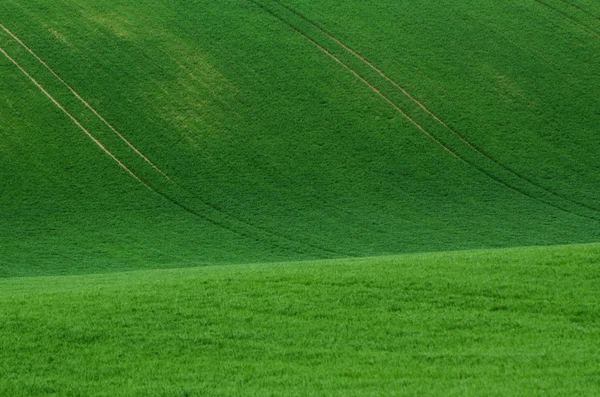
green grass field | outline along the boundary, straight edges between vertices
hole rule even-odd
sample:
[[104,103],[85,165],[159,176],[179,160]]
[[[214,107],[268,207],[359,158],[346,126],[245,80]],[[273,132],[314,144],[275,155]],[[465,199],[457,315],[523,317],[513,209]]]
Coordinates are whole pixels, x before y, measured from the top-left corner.
[[581,246],[478,251],[276,264],[242,265],[59,277],[11,278],[0,282],[0,394],[8,396],[27,395],[88,396],[281,395],[468,395],[531,396],[597,395],[600,385],[598,333],[600,329],[598,298],[600,244]]
[[597,273],[600,232],[600,3],[592,0],[429,1],[237,0],[204,1],[128,0],[2,0],[0,10],[0,395],[98,395],[393,394],[592,395],[600,389],[598,374]]

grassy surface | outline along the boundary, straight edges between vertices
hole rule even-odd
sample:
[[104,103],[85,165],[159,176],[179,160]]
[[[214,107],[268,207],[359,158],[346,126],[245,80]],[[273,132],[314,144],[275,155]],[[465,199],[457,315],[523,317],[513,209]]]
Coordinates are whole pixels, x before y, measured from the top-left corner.
[[[97,396],[276,395],[595,395],[600,388],[598,265],[598,244],[480,251],[471,249],[600,242],[599,128],[600,88],[600,3],[591,0],[441,1],[222,0],[218,1],[46,0],[2,0],[0,8],[0,395]],[[397,256],[400,252],[467,251]]]
[[[600,238],[598,116],[600,89],[598,82],[598,7],[595,2],[534,1],[446,3],[263,1],[226,0],[217,2],[159,1],[4,1],[0,5],[1,23],[25,43],[106,120],[172,179],[168,180],[127,145],[41,63],[4,30],[0,30],[0,46],[98,140],[152,189],[146,188],[111,159],[6,56],[0,55],[0,267],[0,276],[83,273],[226,263],[298,260],[476,248],[595,242]],[[398,84],[426,108],[427,112],[394,85]],[[391,82],[364,62],[372,62]]]
[[477,251],[297,263],[244,265],[61,277],[12,278],[0,281],[0,396],[179,396],[210,395],[473,395],[522,396],[596,395],[600,387],[599,300],[598,296],[600,245]]

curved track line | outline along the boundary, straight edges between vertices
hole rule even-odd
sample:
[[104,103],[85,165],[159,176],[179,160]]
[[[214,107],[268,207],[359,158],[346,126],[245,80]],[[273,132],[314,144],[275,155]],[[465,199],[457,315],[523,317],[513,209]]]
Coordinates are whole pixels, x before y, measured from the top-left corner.
[[137,180],[149,189],[154,190],[146,183],[124,164],[112,153],[97,139],[71,114],[50,94],[19,64],[0,47],[0,51],[24,74],[63,112],[98,146],[116,162],[121,167]]
[[574,18],[562,11],[553,6],[550,5],[543,1],[539,0],[532,0],[535,2],[544,6],[572,22],[574,24],[584,30],[594,35],[598,38],[600,38],[600,33],[599,33],[588,26],[580,22]]
[[299,12],[277,0],[273,0],[288,10],[304,20],[354,56],[368,66],[377,73],[394,86],[412,101],[466,145],[474,151],[514,176],[551,195],[575,205],[580,206],[595,212],[600,212],[598,209],[581,202],[567,198],[537,183],[531,179],[515,171],[492,157],[477,147],[469,141],[461,134],[447,124],[425,106],[425,105],[415,98],[404,88],[369,61],[321,27]]
[[[409,116],[396,104],[382,93],[357,72],[334,55],[315,41],[285,20],[261,4],[253,0],[248,0],[275,18],[279,20],[295,32],[314,45],[338,63],[348,70],[382,98],[391,105],[418,128],[422,132],[428,136],[435,142],[458,159],[489,178],[514,191],[535,201],[542,203],[569,214],[597,221],[600,221],[600,219],[588,215],[580,214],[574,212],[548,201],[534,196],[526,192],[503,181],[499,178],[482,169],[470,161],[463,158],[454,152],[422,127]],[[571,201],[544,189],[547,192],[572,203],[577,204]],[[585,208],[596,211],[594,208]],[[486,157],[495,162],[494,160],[486,156]],[[514,175],[518,175],[511,171]]]
[[459,156],[431,134],[412,118],[401,108],[370,83],[362,76],[326,49],[310,38],[298,30],[294,28],[293,29],[298,33],[321,50],[330,57],[349,71],[383,99],[391,105],[422,132],[424,133],[444,149],[453,155],[454,157],[459,158]]
[[[419,101],[415,98],[406,90],[377,67],[355,51],[335,37],[327,31],[319,26],[299,12],[277,1],[280,5],[309,23],[328,37],[333,41],[349,52],[368,66],[397,88],[412,101],[420,107],[442,125],[451,130],[452,129]],[[466,140],[465,142],[470,145]]]
[[[33,78],[25,69],[6,53],[3,48],[0,48],[0,52],[22,72],[26,76],[64,113],[99,147],[134,178],[151,191],[161,196],[170,202],[190,213],[216,226],[227,230],[242,237],[252,240],[257,240],[256,238],[231,227],[227,226],[201,214],[185,205],[178,202],[167,195],[151,187],[148,183],[138,176],[123,163],[97,139],[72,115],[50,94],[44,89],[42,85]],[[295,251],[291,248],[285,248],[273,242],[268,242],[271,246],[285,250],[291,250],[298,254],[302,254],[301,252]]]
[[581,7],[566,0],[559,0],[566,4],[573,8],[574,8],[595,19],[599,21],[600,21],[600,17],[597,16]]
[[44,61],[32,50],[12,32],[1,23],[0,27],[32,55],[66,87],[90,110],[108,127],[116,134],[133,150],[157,171],[166,178],[171,179],[141,152],[109,123],[86,101],[67,83]]
[[[1,23],[0,27],[32,55],[79,100],[97,117],[137,154],[142,158],[166,179],[170,182],[195,198],[208,207],[247,226],[254,228],[274,237],[290,242],[295,243],[330,254],[346,256],[354,256],[347,253],[342,253],[311,243],[290,238],[244,220],[244,219],[228,213],[211,203],[206,201],[196,194],[190,191],[172,179],[152,162],[128,140],[114,127],[107,121],[84,99],[41,58],[21,40]],[[188,212],[212,223],[235,232],[232,228],[226,227],[207,217],[200,215],[195,211],[184,206],[175,200],[152,188],[148,184],[144,182],[131,171],[125,167],[134,176],[147,187]],[[100,142],[88,133],[91,138],[100,145]],[[114,155],[110,154],[114,159],[124,166]],[[302,254],[302,253],[289,248],[297,254]],[[78,121],[73,118],[74,121],[83,128]],[[102,146],[105,150],[109,153],[106,149]]]
[[596,212],[600,212],[599,210],[593,207],[575,200],[564,197],[550,189],[543,186],[535,182],[529,178],[515,171],[492,157],[476,146],[442,120],[422,103],[411,95],[409,92],[369,61],[351,48],[335,37],[330,33],[299,12],[277,0],[273,0],[288,10],[304,20],[317,29],[333,41],[364,63],[403,93],[407,97],[465,144],[484,158],[486,158],[504,170],[549,194],[574,204]]
[[440,141],[427,131],[401,108],[370,83],[361,75],[330,52],[298,29],[262,5],[252,0],[248,0],[262,9],[282,22],[305,39],[314,45],[320,50],[350,72],[379,96],[392,106],[416,127],[444,149],[450,153],[456,158],[460,158],[457,154],[447,147]]

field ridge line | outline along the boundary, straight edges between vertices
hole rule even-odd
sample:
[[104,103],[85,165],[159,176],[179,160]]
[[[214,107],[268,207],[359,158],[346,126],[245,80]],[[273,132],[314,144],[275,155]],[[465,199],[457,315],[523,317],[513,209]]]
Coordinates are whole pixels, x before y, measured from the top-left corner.
[[133,177],[149,189],[153,190],[150,186],[139,177],[111,152],[96,138],[72,115],[50,94],[45,90],[43,86],[32,77],[27,71],[2,48],[0,48],[0,51],[24,74],[63,112],[98,146],[116,162],[121,167],[129,173]]
[[17,36],[2,24],[0,24],[0,27],[32,55],[53,75],[66,87],[70,90],[75,97],[79,100],[110,129],[133,150],[157,171],[170,181],[171,178],[167,175],[147,157],[139,150],[114,127],[101,115],[83,98],[63,79],[42,59]]

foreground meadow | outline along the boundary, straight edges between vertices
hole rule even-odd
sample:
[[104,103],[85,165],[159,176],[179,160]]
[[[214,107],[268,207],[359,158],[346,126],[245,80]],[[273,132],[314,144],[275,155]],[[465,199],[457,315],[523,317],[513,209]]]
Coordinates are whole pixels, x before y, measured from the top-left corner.
[[66,396],[323,395],[473,395],[522,396],[597,395],[600,385],[600,323],[599,286],[600,244],[562,247],[478,251],[294,263],[243,265],[78,276],[18,278],[0,280],[0,396]]

